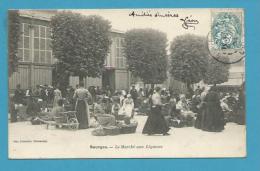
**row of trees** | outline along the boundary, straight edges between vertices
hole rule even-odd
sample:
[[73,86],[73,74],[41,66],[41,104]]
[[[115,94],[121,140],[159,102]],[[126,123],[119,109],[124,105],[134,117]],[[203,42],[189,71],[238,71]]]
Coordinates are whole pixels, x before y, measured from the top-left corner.
[[[124,50],[127,60],[128,68],[134,76],[140,77],[145,84],[159,84],[163,82],[167,79],[167,71],[170,71],[171,75],[177,80],[185,83],[189,86],[202,80],[209,84],[217,84],[227,81],[228,77],[228,65],[220,63],[211,58],[206,47],[206,38],[193,35],[185,35],[176,37],[172,42],[170,46],[170,55],[167,55],[167,39],[166,34],[156,30],[150,29],[133,29],[125,33]],[[109,21],[99,16],[86,16],[70,12],[60,12],[51,19],[50,25],[52,29],[52,44],[53,54],[57,61],[55,64],[56,72],[56,79],[62,86],[69,75],[79,76],[80,82],[85,77],[101,77],[104,66],[104,61],[108,53],[111,42],[110,32],[111,26]],[[9,14],[9,49],[12,53],[9,52],[9,74],[16,70],[17,59],[17,42],[19,35],[18,31],[19,22],[17,19],[17,13]]]
[[[176,37],[172,42],[170,46],[170,55],[168,60],[167,49],[167,40],[165,34],[156,30],[148,29],[135,29],[127,32],[125,38],[125,52],[129,66],[129,70],[136,76],[140,77],[145,83],[154,84],[159,84],[167,79],[167,70],[169,70],[172,77],[177,80],[187,84],[188,90],[191,90],[191,85],[199,82],[203,79],[206,84],[219,84],[228,81],[229,65],[221,63],[217,61],[208,54],[206,38],[189,34]],[[228,60],[227,58],[222,60]]]

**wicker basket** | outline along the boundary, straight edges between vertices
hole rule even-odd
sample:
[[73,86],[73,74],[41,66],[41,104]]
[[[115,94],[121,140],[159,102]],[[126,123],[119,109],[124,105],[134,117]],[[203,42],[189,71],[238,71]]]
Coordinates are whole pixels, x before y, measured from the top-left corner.
[[122,134],[129,134],[137,132],[136,131],[137,125],[139,124],[135,123],[132,123],[128,125],[121,125],[120,132]]
[[111,126],[109,127],[105,127],[103,128],[105,136],[106,135],[116,135],[120,134],[120,128],[116,126]]

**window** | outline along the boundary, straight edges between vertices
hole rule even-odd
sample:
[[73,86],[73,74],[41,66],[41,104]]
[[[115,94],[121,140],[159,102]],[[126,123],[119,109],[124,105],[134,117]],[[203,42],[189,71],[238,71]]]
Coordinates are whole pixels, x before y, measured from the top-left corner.
[[104,66],[111,67],[113,66],[112,59],[111,51],[111,47],[110,45],[108,53],[104,61]]
[[31,46],[30,37],[31,39],[30,34],[30,29],[29,24],[23,23],[22,22],[20,29],[21,33],[20,38],[18,45],[18,57],[20,57],[22,61],[28,62],[31,61],[31,52],[30,50]]
[[52,63],[52,58],[51,41],[51,32],[50,28],[45,26],[37,25],[38,26],[34,26],[34,62],[39,63]]
[[116,66],[119,68],[125,68],[126,66],[126,60],[123,53],[123,38],[117,37],[115,39],[116,43],[115,41],[115,50]]
[[30,62],[32,61],[36,63],[52,63],[52,59],[51,40],[51,29],[48,27],[40,25],[30,25],[26,23],[22,23],[21,26],[21,31],[22,33],[19,41],[18,48],[18,56],[22,59],[20,60],[26,62]]

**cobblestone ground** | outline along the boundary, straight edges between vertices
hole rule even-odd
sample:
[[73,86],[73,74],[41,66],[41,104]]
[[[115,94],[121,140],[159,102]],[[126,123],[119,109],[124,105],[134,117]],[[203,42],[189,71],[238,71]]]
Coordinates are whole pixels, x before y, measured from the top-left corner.
[[74,131],[59,129],[46,129],[46,125],[33,125],[29,122],[25,122],[9,123],[9,157],[12,158],[108,158],[106,157],[119,158],[148,157],[242,157],[246,155],[246,127],[243,125],[238,125],[234,123],[227,123],[223,132],[216,133],[203,131],[192,127],[180,128],[172,128],[170,131],[171,136],[162,136],[158,135],[152,136],[143,135],[141,132],[147,117],[145,116],[135,116],[139,124],[135,134],[126,134],[122,135],[97,137],[90,134],[93,129],[80,130]]

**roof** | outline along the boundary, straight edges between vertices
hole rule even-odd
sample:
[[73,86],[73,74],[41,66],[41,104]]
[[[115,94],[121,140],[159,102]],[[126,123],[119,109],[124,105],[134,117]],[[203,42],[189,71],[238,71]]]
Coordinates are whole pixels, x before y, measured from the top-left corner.
[[19,10],[19,12],[20,16],[30,18],[37,19],[41,20],[50,21],[52,16],[53,16],[58,12],[55,10]]
[[242,85],[243,81],[242,79],[230,79],[226,82],[218,85],[227,86],[238,86]]
[[124,34],[126,32],[124,31],[123,31],[115,29],[112,28],[111,31],[113,33],[119,33]]
[[[19,13],[21,17],[24,17],[36,19],[48,21],[50,21],[52,16],[53,16],[59,11],[55,10],[19,10]],[[116,33],[123,34],[126,32],[116,29],[112,28],[111,31],[111,33]]]

